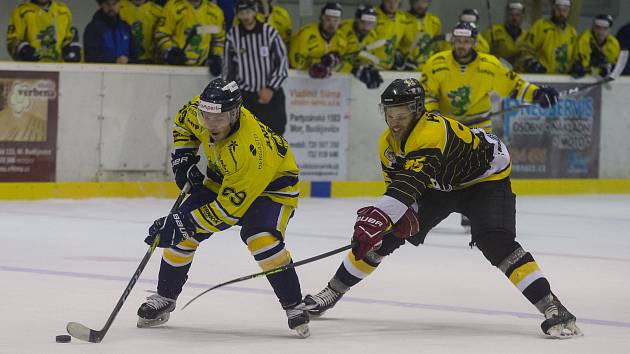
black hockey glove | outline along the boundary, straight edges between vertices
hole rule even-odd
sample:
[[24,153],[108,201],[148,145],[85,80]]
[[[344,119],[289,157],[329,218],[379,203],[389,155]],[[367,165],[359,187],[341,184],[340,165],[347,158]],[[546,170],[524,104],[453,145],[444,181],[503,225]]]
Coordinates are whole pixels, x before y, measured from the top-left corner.
[[81,46],[78,45],[73,43],[63,47],[62,52],[63,58],[65,62],[79,62],[81,59]]
[[160,237],[157,247],[164,248],[168,248],[178,244],[184,240],[188,239],[195,234],[196,226],[194,221],[189,213],[184,213],[176,212],[156,220],[154,222],[150,227],[148,231],[149,235],[145,238],[144,242],[151,246],[157,237]]
[[547,72],[547,70],[544,65],[542,65],[539,61],[534,58],[530,58],[530,59],[525,60],[523,64],[523,68],[526,73],[534,73],[543,74]]
[[371,66],[355,66],[352,70],[352,74],[358,79],[365,84],[368,89],[374,89],[378,88],[383,81],[382,77],[377,69]]
[[191,193],[193,193],[194,189],[202,186],[205,176],[201,173],[196,164],[200,161],[200,156],[192,152],[186,152],[182,153],[175,153],[171,154],[171,163],[176,183],[181,191],[187,182],[190,182],[191,186]]
[[591,44],[591,48],[590,63],[591,67],[595,67],[599,68],[608,66],[608,61],[604,53],[598,48],[593,44]]
[[166,63],[170,65],[185,65],[187,61],[187,58],[185,52],[181,49],[177,47],[171,47],[167,52],[165,58]]
[[586,72],[583,66],[579,60],[577,60],[572,66],[569,72],[570,75],[575,78],[580,78],[586,75]]
[[37,55],[35,48],[29,44],[25,44],[25,45],[21,47],[17,55],[18,60],[22,61],[35,62],[39,61],[40,59],[39,55]]
[[207,61],[209,69],[209,71],[213,77],[218,77],[221,75],[222,71],[222,57],[218,55],[209,55]]
[[533,102],[538,104],[544,108],[548,108],[558,103],[558,99],[559,93],[555,88],[548,86],[539,86],[539,89],[534,92],[533,97]]
[[397,50],[394,54],[394,61],[393,68],[396,70],[400,71],[405,70],[405,65],[407,61],[406,57],[405,56],[402,52],[398,51]]
[[309,69],[309,76],[314,79],[322,79],[330,77],[332,74],[331,68],[328,67],[320,63],[314,63]]
[[320,63],[325,66],[331,69],[331,70],[335,70],[342,62],[340,55],[336,52],[331,52],[322,56],[320,60]]

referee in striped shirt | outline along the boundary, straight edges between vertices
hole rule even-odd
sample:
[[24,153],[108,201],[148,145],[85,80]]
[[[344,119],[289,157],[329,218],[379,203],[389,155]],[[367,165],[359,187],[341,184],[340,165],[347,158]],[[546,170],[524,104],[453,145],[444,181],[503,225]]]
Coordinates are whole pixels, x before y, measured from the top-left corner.
[[257,6],[256,0],[238,0],[236,4],[236,14],[240,23],[229,31],[226,38],[224,57],[223,78],[229,81],[233,80],[237,82],[242,92],[244,106],[253,113],[262,122],[278,134],[283,135],[287,123],[284,92],[281,86],[288,75],[288,59],[285,45],[277,31],[267,24],[256,20]]

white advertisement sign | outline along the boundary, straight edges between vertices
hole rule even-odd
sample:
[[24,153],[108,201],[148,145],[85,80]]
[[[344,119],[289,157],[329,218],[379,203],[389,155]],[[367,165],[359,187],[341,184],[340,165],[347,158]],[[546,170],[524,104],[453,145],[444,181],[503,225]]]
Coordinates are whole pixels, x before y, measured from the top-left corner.
[[299,165],[301,178],[312,181],[326,181],[342,179],[346,179],[347,171],[348,125],[349,115],[350,81],[345,76],[316,80],[306,77],[291,77],[283,84],[286,95],[287,115],[287,124],[284,136],[289,143]]

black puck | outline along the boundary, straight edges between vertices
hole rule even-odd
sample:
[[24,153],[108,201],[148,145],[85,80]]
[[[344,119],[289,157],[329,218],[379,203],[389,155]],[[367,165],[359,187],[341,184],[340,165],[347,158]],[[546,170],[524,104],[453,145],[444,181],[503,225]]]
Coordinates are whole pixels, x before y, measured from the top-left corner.
[[69,335],[57,335],[56,338],[56,342],[59,343],[69,343],[71,340],[71,336]]

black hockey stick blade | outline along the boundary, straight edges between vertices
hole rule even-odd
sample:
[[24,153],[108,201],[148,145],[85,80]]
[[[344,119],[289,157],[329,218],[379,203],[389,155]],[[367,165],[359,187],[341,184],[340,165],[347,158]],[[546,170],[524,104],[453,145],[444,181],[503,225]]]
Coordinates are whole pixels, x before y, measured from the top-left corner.
[[216,285],[210,288],[205,290],[194,297],[185,304],[181,309],[182,311],[198,298],[207,293],[218,288],[228,285],[251,279],[269,275],[277,273],[283,271],[287,269],[293,268],[325,258],[342,252],[348,250],[352,248],[353,244],[350,244],[315,256],[303,260],[263,272],[261,272],[241,277],[225,282]]
[[[115,307],[101,330],[93,330],[82,324],[75,322],[69,322],[66,327],[67,332],[73,337],[81,340],[93,343],[100,343],[108,331],[127,298],[150,259],[155,249],[159,243],[159,235],[158,235],[151,246],[150,246],[135,272],[124,290]],[[190,189],[190,183],[187,183],[182,190],[170,211],[172,213],[178,210],[184,198]]]

